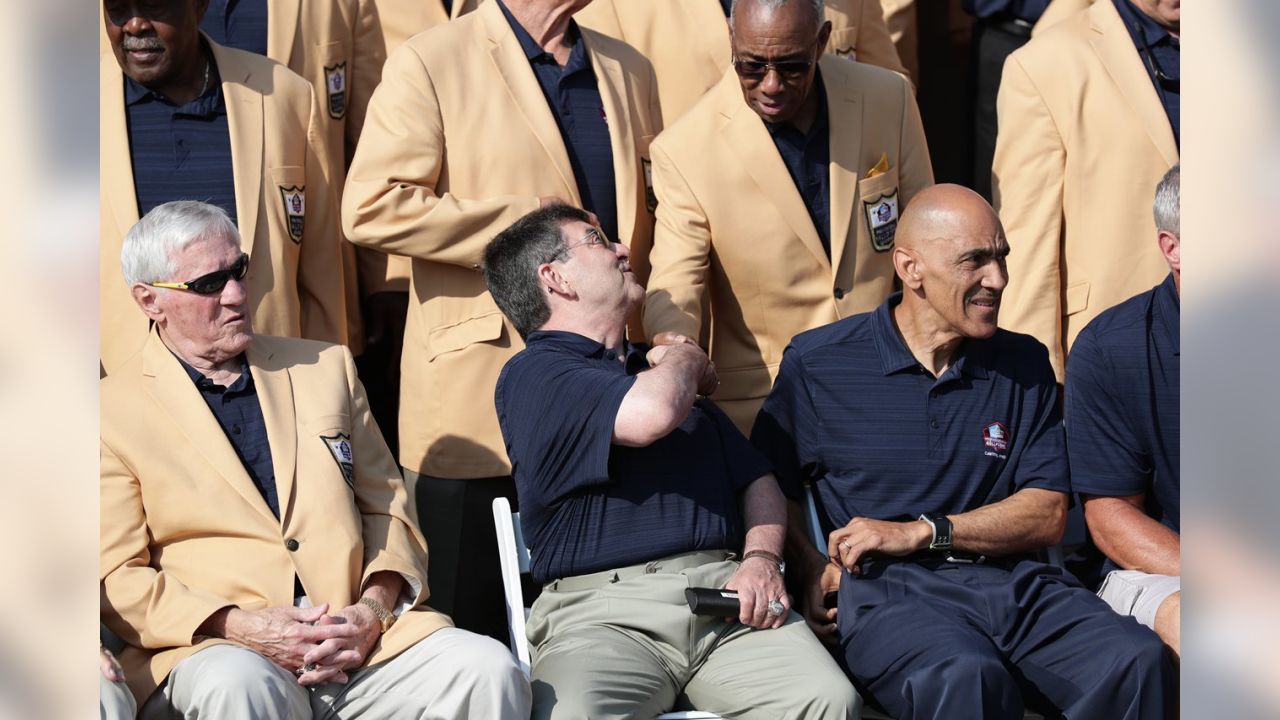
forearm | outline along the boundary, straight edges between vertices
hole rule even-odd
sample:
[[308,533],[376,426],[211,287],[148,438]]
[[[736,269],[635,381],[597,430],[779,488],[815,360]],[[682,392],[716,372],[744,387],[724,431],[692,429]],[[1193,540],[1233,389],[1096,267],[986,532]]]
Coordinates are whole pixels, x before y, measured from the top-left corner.
[[669,349],[653,367],[637,375],[636,380],[623,399],[615,423],[614,441],[619,444],[636,447],[646,446],[670,433],[683,422],[691,410],[697,394],[698,384],[707,362],[701,351],[691,347],[686,349],[681,346],[661,346]]
[[762,550],[780,557],[783,552],[787,526],[787,509],[786,502],[772,474],[768,474],[757,479],[748,486],[743,495],[743,513],[746,526],[746,537],[744,545],[744,555],[754,550]]
[[390,571],[380,571],[370,575],[361,594],[361,598],[368,598],[390,610],[394,610],[404,589],[404,579],[397,573]]
[[1086,499],[1085,516],[1094,542],[1105,555],[1122,568],[1156,574],[1180,576],[1180,536],[1148,515],[1141,509],[1120,498],[1098,497]]
[[1017,492],[1004,500],[964,513],[948,516],[953,525],[953,547],[958,550],[991,555],[1002,555],[1040,550],[1060,542],[1065,525],[1068,498],[1065,494],[1053,491],[1029,488]]

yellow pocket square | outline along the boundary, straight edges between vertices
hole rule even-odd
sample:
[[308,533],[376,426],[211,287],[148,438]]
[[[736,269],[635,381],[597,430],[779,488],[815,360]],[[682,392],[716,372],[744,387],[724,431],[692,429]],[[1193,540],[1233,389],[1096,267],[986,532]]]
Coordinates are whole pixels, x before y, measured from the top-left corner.
[[877,163],[871,168],[870,168],[865,177],[868,179],[876,177],[885,173],[890,169],[887,153],[882,153],[881,157]]

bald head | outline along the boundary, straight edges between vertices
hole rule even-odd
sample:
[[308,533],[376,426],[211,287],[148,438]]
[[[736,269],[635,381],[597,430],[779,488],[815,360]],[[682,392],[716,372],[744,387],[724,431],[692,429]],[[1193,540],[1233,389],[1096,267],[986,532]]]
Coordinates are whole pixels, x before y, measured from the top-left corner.
[[913,197],[901,218],[896,233],[895,242],[900,247],[912,250],[923,250],[937,241],[968,234],[992,235],[996,233],[1003,234],[998,217],[990,205],[979,194],[963,186],[951,184],[938,184],[925,189]]

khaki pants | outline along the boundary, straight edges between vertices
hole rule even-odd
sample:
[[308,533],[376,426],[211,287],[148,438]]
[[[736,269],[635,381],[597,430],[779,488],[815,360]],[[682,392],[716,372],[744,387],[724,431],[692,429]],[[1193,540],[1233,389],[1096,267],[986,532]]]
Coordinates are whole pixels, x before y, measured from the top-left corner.
[[100,720],[133,720],[136,716],[136,702],[124,682],[114,683],[100,676]]
[[496,641],[454,628],[443,628],[386,663],[350,672],[347,685],[332,683],[310,689],[300,686],[293,675],[250,650],[239,646],[217,645],[201,651],[178,663],[164,684],[144,705],[140,718],[233,718],[237,720],[363,718],[371,720],[406,717],[427,719],[480,718],[522,720],[528,716],[530,701],[529,685],[505,648]]
[[533,607],[528,627],[533,663],[534,718],[649,718],[671,709],[682,692],[696,709],[736,718],[852,718],[860,715],[861,701],[842,671],[795,612],[780,629],[758,630],[730,621],[691,614],[683,592],[688,587],[724,587],[739,565],[725,559],[727,554],[702,552],[682,555],[641,565],[550,582]]

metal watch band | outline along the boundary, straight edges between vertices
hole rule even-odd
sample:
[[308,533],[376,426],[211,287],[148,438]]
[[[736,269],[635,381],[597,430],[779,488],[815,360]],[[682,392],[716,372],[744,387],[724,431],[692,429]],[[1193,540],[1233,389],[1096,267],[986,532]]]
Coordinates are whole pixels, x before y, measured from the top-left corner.
[[396,616],[378,602],[368,597],[362,597],[359,602],[374,611],[381,625],[382,632],[385,633],[393,626],[396,620]]

